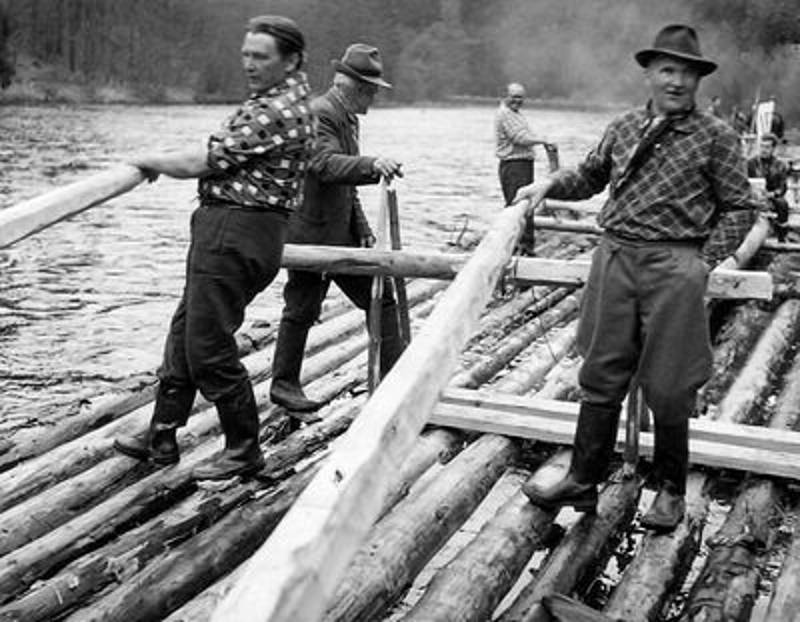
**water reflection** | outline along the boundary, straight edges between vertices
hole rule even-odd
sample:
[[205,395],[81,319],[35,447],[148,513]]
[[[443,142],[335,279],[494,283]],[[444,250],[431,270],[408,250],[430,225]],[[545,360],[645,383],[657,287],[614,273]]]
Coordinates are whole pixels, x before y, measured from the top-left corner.
[[[35,235],[0,254],[0,422],[16,420],[19,415],[43,417],[66,409],[82,396],[115,388],[115,382],[156,368],[167,325],[181,292],[190,213],[195,205],[195,182],[161,178],[156,184],[144,186]],[[496,175],[491,107],[376,109],[362,120],[363,153],[390,155],[404,162],[406,178],[397,183],[404,245],[438,247],[457,237],[466,224],[471,231],[482,231],[502,207]],[[228,107],[42,107],[4,107],[0,112],[0,209],[153,149],[197,145],[216,127],[229,111]],[[533,128],[559,144],[562,162],[576,162],[598,137],[610,115],[548,111],[526,111]],[[249,307],[247,321],[276,321],[281,306],[283,275]],[[367,215],[374,221],[378,203],[378,187],[364,187],[361,193]],[[545,157],[538,161],[544,171]]]

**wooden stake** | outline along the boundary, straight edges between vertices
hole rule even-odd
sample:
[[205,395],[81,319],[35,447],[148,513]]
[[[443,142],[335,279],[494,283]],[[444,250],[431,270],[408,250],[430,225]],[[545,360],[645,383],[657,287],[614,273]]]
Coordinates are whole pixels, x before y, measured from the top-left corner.
[[[408,305],[408,301],[405,280],[401,277],[395,277],[393,278],[397,300],[397,307],[399,319],[399,326],[404,346],[408,345],[412,339]],[[387,199],[390,231],[391,245],[392,250],[402,250],[399,214],[396,190],[389,187]]]

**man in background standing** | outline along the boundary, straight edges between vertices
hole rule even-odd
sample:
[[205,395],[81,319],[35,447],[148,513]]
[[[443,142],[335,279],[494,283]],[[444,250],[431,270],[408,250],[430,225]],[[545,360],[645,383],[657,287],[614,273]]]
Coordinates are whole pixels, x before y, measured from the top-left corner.
[[787,189],[788,165],[775,156],[775,150],[778,143],[778,137],[772,133],[767,133],[761,136],[759,146],[759,154],[750,159],[747,164],[748,177],[765,179],[765,192],[772,211],[776,213],[775,231],[778,240],[783,243],[786,239],[788,216],[788,203],[785,197]]
[[[378,48],[357,42],[347,48],[342,59],[332,61],[335,71],[332,88],[312,101],[312,109],[318,120],[318,140],[306,179],[304,202],[290,222],[289,242],[295,244],[314,244],[362,247],[371,247],[375,240],[358,198],[356,186],[378,183],[382,176],[388,180],[402,176],[401,162],[388,157],[360,155],[358,143],[359,125],[357,115],[367,114],[379,87],[392,88],[383,78],[383,67]],[[300,373],[308,331],[317,319],[332,280],[357,307],[369,313],[372,277],[290,270],[284,293],[285,305],[280,323],[273,364],[270,398],[276,404],[296,413],[312,412],[322,404],[305,396],[300,383]],[[381,316],[380,374],[384,376],[402,352],[403,347],[393,290],[388,281],[384,283]]]
[[[552,148],[548,142],[534,135],[520,109],[525,99],[525,89],[520,83],[510,83],[507,87],[507,95],[501,102],[495,116],[496,154],[499,160],[498,174],[506,206],[510,204],[519,188],[531,184],[534,179],[534,145],[541,145],[548,149]],[[534,256],[534,226],[532,213],[527,219],[517,250],[518,254]]]

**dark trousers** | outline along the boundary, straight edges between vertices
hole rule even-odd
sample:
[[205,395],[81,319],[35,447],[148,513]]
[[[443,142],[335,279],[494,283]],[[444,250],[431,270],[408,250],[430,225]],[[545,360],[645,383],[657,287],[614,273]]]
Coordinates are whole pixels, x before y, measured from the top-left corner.
[[[498,174],[506,206],[509,205],[515,196],[518,189],[533,182],[534,178],[534,164],[532,160],[526,159],[518,160],[503,160],[499,161]],[[531,213],[527,218],[523,232],[519,242],[519,249],[525,252],[532,253],[534,249],[534,224],[533,217]]]
[[781,197],[777,197],[775,198],[770,198],[770,202],[772,209],[776,212],[775,229],[776,236],[779,242],[785,241],[788,228],[787,224],[788,222],[789,208],[787,200]]
[[217,403],[228,400],[249,389],[248,373],[240,361],[234,334],[243,322],[245,308],[254,297],[268,286],[277,274],[286,237],[288,218],[281,213],[201,205],[191,216],[191,241],[186,264],[186,280],[183,295],[173,316],[166,342],[162,364],[159,370],[160,390],[183,398],[173,400],[175,407],[155,410],[154,421],[184,425],[195,393],[198,389],[207,400]]
[[624,241],[605,235],[594,253],[590,274],[583,297],[578,334],[578,346],[585,359],[579,375],[583,403],[593,410],[617,414],[636,372],[647,403],[653,412],[655,421],[655,469],[660,479],[672,481],[682,491],[688,466],[688,421],[695,407],[696,392],[708,379],[711,369],[711,349],[704,298],[709,270],[694,245],[673,243],[636,243]]
[[[273,364],[273,379],[298,383],[304,348],[308,331],[318,318],[331,281],[335,282],[345,295],[359,308],[365,311],[369,319],[372,277],[352,275],[324,275],[313,272],[290,270],[288,280],[284,290],[285,305],[282,316]],[[396,303],[390,281],[386,279],[384,283],[381,310],[381,344],[380,367],[382,376],[386,374],[402,352],[403,344],[400,335]]]

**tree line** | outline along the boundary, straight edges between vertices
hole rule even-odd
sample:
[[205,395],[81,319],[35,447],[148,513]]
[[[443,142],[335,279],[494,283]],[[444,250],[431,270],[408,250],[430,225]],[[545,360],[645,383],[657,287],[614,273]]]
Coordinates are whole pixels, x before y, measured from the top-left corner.
[[704,82],[704,90],[721,95],[727,105],[749,103],[758,93],[776,96],[789,120],[800,120],[800,104],[793,95],[800,91],[800,23],[795,0],[613,0],[549,0],[534,2],[523,0],[243,0],[0,0],[0,85],[25,59],[57,68],[59,77],[90,85],[124,85],[144,101],[165,101],[177,90],[195,101],[232,101],[242,97],[242,82],[237,51],[247,17],[272,12],[295,18],[305,33],[309,47],[308,73],[318,91],[330,80],[330,60],[339,56],[352,41],[366,41],[381,47],[389,79],[396,85],[388,97],[400,102],[437,101],[454,95],[497,96],[509,80],[523,81],[532,97],[601,103],[631,103],[643,98],[640,72],[631,57],[634,50],[649,45],[656,30],[665,23],[679,21],[694,24],[699,30],[704,53],[720,62],[720,70]]

